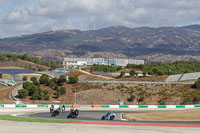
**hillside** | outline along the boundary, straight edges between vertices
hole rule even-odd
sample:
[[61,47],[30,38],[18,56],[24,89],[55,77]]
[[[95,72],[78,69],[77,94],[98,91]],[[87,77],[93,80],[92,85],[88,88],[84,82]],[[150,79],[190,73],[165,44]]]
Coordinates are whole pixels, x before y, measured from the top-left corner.
[[[5,53],[10,52],[23,53],[27,53],[47,59],[62,59],[63,57],[70,56],[72,57],[76,56],[81,57],[99,57],[136,58],[141,58],[146,59],[150,61],[157,59],[161,54],[164,60],[169,61],[172,59],[178,58],[178,60],[182,59],[191,60],[200,60],[198,57],[200,56],[200,25],[189,25],[191,26],[177,27],[167,27],[153,28],[149,27],[131,28],[120,26],[116,26],[95,30],[88,31],[70,30],[48,31],[50,32],[39,33],[15,37],[0,39],[0,51]],[[149,58],[153,56],[155,58]]]
[[50,68],[42,65],[36,64],[32,62],[19,59],[18,59],[15,61],[11,60],[7,61],[9,60],[5,61],[0,61],[0,69],[24,69],[22,68],[27,69],[36,69],[40,67],[44,68],[45,72],[46,71]]

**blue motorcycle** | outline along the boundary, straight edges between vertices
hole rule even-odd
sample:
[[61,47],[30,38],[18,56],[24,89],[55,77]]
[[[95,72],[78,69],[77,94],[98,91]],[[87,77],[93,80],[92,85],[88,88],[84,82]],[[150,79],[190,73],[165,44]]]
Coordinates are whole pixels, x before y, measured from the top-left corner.
[[103,116],[102,116],[101,120],[112,120],[116,117],[116,113],[114,112],[108,112]]

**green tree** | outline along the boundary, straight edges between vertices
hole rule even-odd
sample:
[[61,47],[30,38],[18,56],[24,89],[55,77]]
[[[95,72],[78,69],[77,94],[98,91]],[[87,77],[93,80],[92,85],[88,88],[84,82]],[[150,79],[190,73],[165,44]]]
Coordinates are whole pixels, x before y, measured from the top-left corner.
[[40,84],[47,84],[49,79],[48,75],[44,74],[43,73],[39,80],[40,82]]
[[135,76],[136,75],[136,71],[135,70],[131,70],[129,73],[131,77]]
[[23,76],[23,81],[27,81],[28,77],[27,79],[27,76]]
[[120,77],[124,77],[125,76],[125,72],[122,71],[120,74]]
[[18,92],[19,97],[23,99],[24,98],[27,96],[28,96],[28,91],[24,89],[20,90]]
[[60,76],[58,80],[58,84],[62,85],[65,81],[66,83],[66,79],[65,76]]
[[57,78],[50,79],[53,81],[53,82],[57,84],[58,80]]
[[39,97],[38,98],[39,100],[43,100],[45,97],[45,95],[43,91],[41,91]]
[[153,71],[149,71],[148,74],[149,75],[153,75],[155,73]]
[[0,72],[0,78],[4,77],[3,76],[2,72],[1,74]]
[[195,82],[195,87],[196,89],[200,89],[200,79],[197,79],[199,80]]
[[146,72],[143,72],[143,76],[146,77]]
[[0,61],[5,61],[6,60],[6,56],[4,54],[0,54]]
[[28,95],[30,96],[32,92],[32,90],[33,84],[29,82],[24,82],[23,84],[23,88],[28,91]]
[[32,100],[39,100],[39,96],[38,92],[34,92],[36,93],[33,93],[32,98]]
[[37,81],[37,78],[35,77],[31,77],[31,81]]
[[46,70],[42,67],[38,67],[38,71],[43,71]]
[[27,54],[23,54],[25,55],[22,55],[21,59],[24,60],[28,60],[28,58],[29,58]]
[[36,80],[32,82],[34,83],[33,84],[37,86],[40,86],[40,82]]

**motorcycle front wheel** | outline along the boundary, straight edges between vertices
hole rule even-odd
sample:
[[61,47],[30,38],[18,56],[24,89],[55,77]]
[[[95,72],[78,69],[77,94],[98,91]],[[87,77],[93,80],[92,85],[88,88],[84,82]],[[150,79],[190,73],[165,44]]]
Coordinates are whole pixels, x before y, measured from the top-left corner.
[[105,116],[102,116],[101,120],[105,120]]

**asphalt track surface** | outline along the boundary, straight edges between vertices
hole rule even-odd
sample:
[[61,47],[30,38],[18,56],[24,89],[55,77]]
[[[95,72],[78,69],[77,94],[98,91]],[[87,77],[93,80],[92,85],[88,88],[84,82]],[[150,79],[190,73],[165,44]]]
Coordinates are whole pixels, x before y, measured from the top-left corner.
[[[37,113],[33,114],[26,114],[21,116],[26,117],[33,118],[46,119],[63,120],[70,120],[85,121],[98,122],[102,121],[103,122],[103,120],[101,120],[101,118],[107,111],[103,110],[99,111],[100,110],[96,111],[81,111],[79,112],[79,116],[75,119],[68,119],[67,116],[69,113],[69,111],[65,111],[64,113],[60,113],[60,115],[55,117],[51,117],[51,116],[50,112]],[[104,122],[113,122],[132,123],[136,123],[159,124],[169,124],[186,125],[200,125],[200,122],[175,122],[167,121],[169,122],[157,121],[122,121],[121,118],[121,114],[124,113],[141,113],[152,112],[156,112],[152,110],[153,111],[116,111],[116,113],[117,115],[115,119],[111,121],[109,120],[104,120]]]

